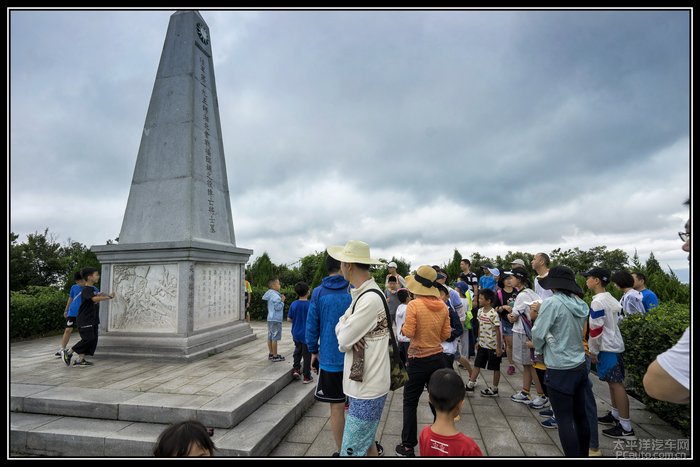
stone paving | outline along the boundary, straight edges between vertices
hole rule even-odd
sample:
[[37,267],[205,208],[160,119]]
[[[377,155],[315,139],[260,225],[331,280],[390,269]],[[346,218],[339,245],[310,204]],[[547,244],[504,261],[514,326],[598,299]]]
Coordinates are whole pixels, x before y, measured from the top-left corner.
[[[198,398],[213,398],[231,389],[233,384],[244,384],[247,380],[266,379],[265,369],[267,365],[266,322],[253,322],[252,326],[257,340],[193,363],[161,363],[145,360],[100,359],[98,346],[92,369],[68,368],[54,354],[61,338],[57,336],[10,344],[10,382],[69,387],[93,388],[175,394]],[[477,442],[485,455],[514,457],[531,456],[562,456],[558,431],[541,427],[538,413],[524,405],[512,402],[509,397],[521,386],[521,372],[510,376],[502,374],[498,398],[483,398],[478,392],[491,378],[491,371],[482,371],[475,394],[468,394],[457,427]],[[601,435],[599,430],[600,445],[605,456],[615,456],[616,452],[624,451],[625,455],[660,456],[678,452],[689,455],[689,441],[681,433],[650,412],[637,400],[630,398],[632,424],[638,439],[638,443],[620,442]],[[337,450],[330,431],[328,416],[329,410],[326,404],[314,402],[304,415],[271,452],[271,456],[291,457],[302,456],[310,457],[327,456]],[[402,390],[389,394],[376,437],[385,448],[385,456],[394,456],[394,446],[399,443],[402,424]],[[599,415],[604,415],[611,406],[607,385],[591,374]],[[278,350],[288,361],[274,365],[291,366],[292,343],[289,323],[284,323],[283,337]],[[418,410],[419,430],[433,421],[427,402],[427,392],[423,393]],[[459,369],[461,375],[466,381],[466,371]],[[70,340],[77,343],[77,336]]]

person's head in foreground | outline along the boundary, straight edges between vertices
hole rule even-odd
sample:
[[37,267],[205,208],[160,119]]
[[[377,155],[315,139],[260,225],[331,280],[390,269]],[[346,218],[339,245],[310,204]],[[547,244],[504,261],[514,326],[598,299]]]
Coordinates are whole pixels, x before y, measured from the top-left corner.
[[188,420],[172,424],[162,432],[158,438],[154,452],[154,457],[211,457],[216,449],[209,430],[201,423],[195,420]]

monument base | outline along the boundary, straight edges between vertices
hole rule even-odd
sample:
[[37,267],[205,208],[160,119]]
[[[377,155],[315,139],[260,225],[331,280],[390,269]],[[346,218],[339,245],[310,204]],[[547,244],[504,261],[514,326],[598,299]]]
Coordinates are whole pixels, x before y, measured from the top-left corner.
[[248,323],[244,322],[239,322],[232,325],[217,329],[203,332],[189,337],[173,336],[123,334],[114,332],[99,337],[98,348],[98,354],[120,357],[139,358],[145,358],[156,361],[192,361],[199,360],[254,340],[256,337]]
[[97,246],[91,247],[102,264],[101,285],[103,292],[115,292],[115,299],[100,303],[100,334],[98,346],[98,354],[162,360],[196,360],[226,350],[256,338],[251,328],[244,320],[244,266],[252,251],[225,244],[206,241],[183,241],[140,244],[128,244]]

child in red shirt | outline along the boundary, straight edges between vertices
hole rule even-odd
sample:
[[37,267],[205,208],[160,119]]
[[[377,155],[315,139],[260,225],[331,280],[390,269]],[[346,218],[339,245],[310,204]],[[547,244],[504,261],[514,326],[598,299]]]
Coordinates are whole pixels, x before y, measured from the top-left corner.
[[436,418],[433,424],[425,427],[419,436],[420,456],[425,457],[441,456],[454,457],[475,457],[483,455],[478,445],[469,437],[458,431],[455,425],[455,417],[459,415],[464,402],[465,392],[465,387],[461,378],[454,370],[445,368],[435,371],[431,377],[428,385],[429,399],[436,411]]

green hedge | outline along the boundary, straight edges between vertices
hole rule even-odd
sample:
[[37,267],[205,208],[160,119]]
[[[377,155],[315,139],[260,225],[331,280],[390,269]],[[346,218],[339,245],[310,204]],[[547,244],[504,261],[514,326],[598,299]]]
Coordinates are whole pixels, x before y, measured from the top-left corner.
[[690,314],[689,305],[666,302],[644,315],[634,315],[626,317],[621,323],[620,328],[625,343],[624,362],[627,383],[632,385],[634,391],[648,408],[675,427],[683,431],[684,435],[689,435],[690,429],[690,406],[662,402],[650,397],[645,393],[642,382],[645,373],[650,363],[654,361],[657,355],[665,351],[676,343],[690,323]]
[[66,293],[52,287],[40,286],[30,286],[26,289],[21,291],[12,291],[10,297],[10,338],[23,338],[41,335],[62,329],[66,323],[63,314],[68,297]]

